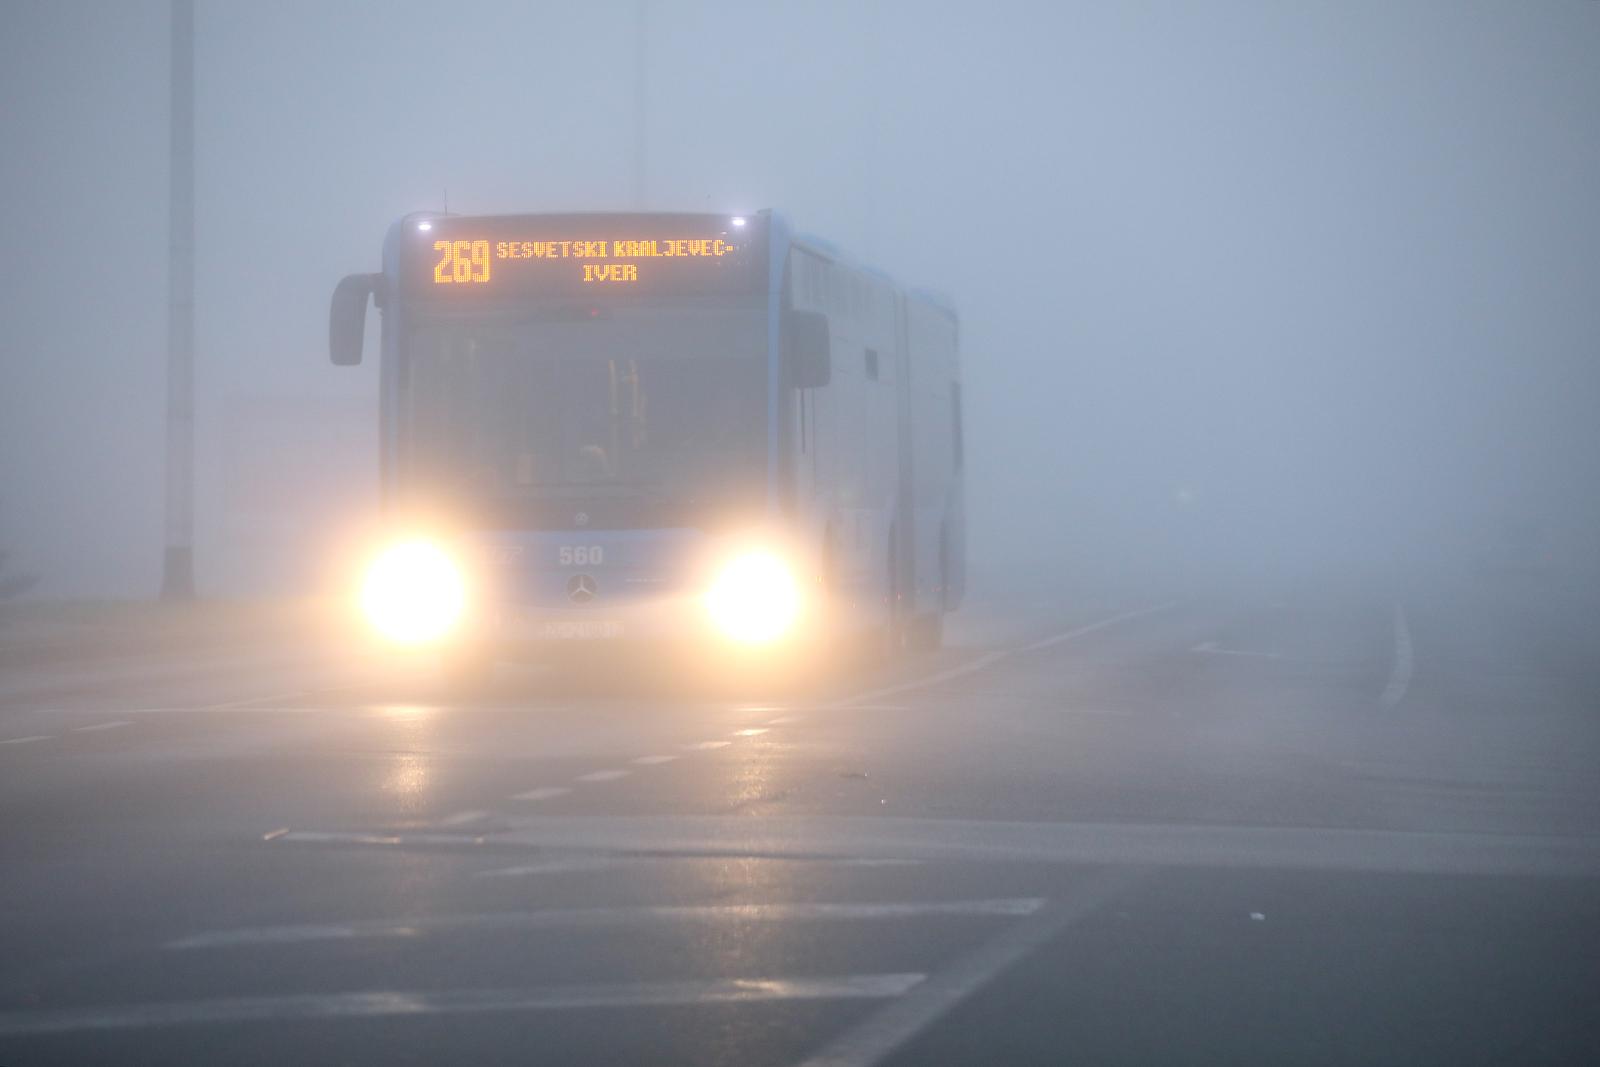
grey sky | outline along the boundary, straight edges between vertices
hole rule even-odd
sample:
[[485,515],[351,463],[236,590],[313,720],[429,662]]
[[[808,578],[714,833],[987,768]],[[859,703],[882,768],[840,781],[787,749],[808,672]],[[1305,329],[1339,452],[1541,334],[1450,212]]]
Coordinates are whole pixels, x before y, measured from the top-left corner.
[[[649,4],[647,20],[647,198],[654,209],[776,209],[908,280],[949,291],[962,309],[971,425],[974,562],[1119,568],[1178,558],[1222,568],[1371,566],[1478,550],[1511,518],[1535,518],[1554,540],[1595,556],[1600,329],[1600,3],[1450,4]],[[384,227],[406,210],[513,211],[628,208],[631,189],[635,4],[237,4],[200,2],[197,18],[199,579],[213,593],[269,587],[321,565],[316,531],[346,521],[370,499],[372,366],[338,371],[325,363],[327,294],[342,273],[375,268]],[[7,3],[0,45],[0,203],[7,243],[0,307],[0,536],[56,595],[145,595],[158,583],[165,303],[167,5]],[[304,430],[272,435],[296,412]]]

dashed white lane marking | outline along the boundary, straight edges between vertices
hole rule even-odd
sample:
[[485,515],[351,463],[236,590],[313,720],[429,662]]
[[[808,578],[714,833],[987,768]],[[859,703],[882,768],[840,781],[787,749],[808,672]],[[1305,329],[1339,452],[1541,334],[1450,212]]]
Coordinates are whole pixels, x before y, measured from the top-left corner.
[[825,706],[831,710],[860,709],[885,697],[926,688],[983,671],[995,664],[1012,656],[1040,651],[1114,625],[1137,618],[1170,610],[1178,605],[1179,601],[1171,601],[1126,612],[1092,623],[1077,627],[1014,649],[1004,649],[989,653],[969,662],[938,673],[858,694]]
[[866,1017],[802,1062],[801,1067],[869,1067],[882,1061],[997,976],[1126,889],[1139,877],[1138,872],[1110,871],[1093,876],[1070,899],[1052,905],[1022,923],[1009,927],[925,982],[908,995]]
[[696,751],[710,750],[728,746],[732,743],[726,740],[709,740],[700,742],[686,744],[681,746],[687,750]]
[[121,720],[82,726],[72,728],[72,732],[84,733],[110,730],[133,725],[130,721]]
[[225,1023],[554,1010],[755,1002],[760,1001],[890,998],[900,996],[926,979],[920,972],[795,978],[771,977],[606,985],[428,991],[375,991],[236,998],[0,1014],[0,1037]]
[[670,754],[661,754],[659,755],[648,755],[637,757],[631,761],[634,765],[650,766],[663,764],[674,761],[680,758],[678,755]]
[[163,948],[179,951],[356,939],[412,939],[435,933],[492,930],[528,931],[573,928],[591,929],[664,923],[886,921],[941,917],[1026,917],[1039,911],[1046,902],[1039,898],[998,898],[899,902],[806,902],[723,905],[668,905],[582,909],[551,909],[542,911],[429,915],[399,919],[361,920],[343,923],[250,927],[204,932],[168,942]]
[[617,769],[605,769],[578,776],[575,780],[579,782],[592,783],[598,783],[616,780],[631,775],[630,769]]
[[784,725],[796,723],[801,721],[800,716],[783,716],[766,721],[768,726]]
[[461,826],[487,819],[490,815],[486,810],[465,810],[442,818],[437,821],[438,826]]
[[54,735],[32,735],[22,737],[0,740],[0,745],[23,745],[47,740],[51,739]]
[[754,737],[769,732],[764,726],[759,728],[752,728],[742,729],[734,732],[731,736],[738,737]]
[[1393,708],[1398,705],[1405,697],[1413,671],[1413,647],[1407,617],[1402,605],[1396,601],[1393,607],[1394,653],[1389,680],[1380,697],[1382,705]]
[[512,795],[511,799],[526,801],[539,801],[570,793],[572,788],[564,786],[538,787],[527,791]]

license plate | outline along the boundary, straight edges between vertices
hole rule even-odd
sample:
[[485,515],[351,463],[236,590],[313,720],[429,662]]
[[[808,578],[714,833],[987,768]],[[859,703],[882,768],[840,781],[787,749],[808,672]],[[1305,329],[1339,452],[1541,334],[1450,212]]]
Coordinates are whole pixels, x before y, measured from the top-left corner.
[[552,620],[541,623],[538,632],[540,638],[558,640],[591,640],[620,638],[624,632],[621,622],[606,620]]

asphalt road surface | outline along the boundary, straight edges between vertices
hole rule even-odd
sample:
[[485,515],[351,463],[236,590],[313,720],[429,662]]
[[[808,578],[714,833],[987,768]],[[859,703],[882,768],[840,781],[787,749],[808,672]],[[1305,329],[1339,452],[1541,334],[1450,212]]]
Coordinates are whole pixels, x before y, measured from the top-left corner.
[[992,602],[957,617],[946,650],[783,689],[676,684],[601,658],[574,669],[517,668],[472,691],[447,690],[421,668],[258,635],[198,646],[190,634],[114,654],[76,648],[77,636],[0,635],[0,1064],[761,1064],[1600,1063],[1600,674],[1591,609],[1557,583],[1486,580],[1469,592],[1360,595],[1297,590],[1237,597],[1070,594]]

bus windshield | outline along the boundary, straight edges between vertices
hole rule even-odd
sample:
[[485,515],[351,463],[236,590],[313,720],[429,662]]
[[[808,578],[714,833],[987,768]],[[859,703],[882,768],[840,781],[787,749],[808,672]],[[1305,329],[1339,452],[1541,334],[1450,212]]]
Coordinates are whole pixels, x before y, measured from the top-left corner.
[[656,524],[665,501],[680,507],[685,517],[757,490],[766,469],[766,380],[764,315],[744,310],[647,312],[641,309],[589,319],[569,314],[511,319],[423,319],[410,333],[401,403],[406,481],[431,497],[465,505],[480,514],[525,521],[572,508],[540,507],[540,501],[593,499],[612,523],[618,521],[619,501],[642,501]]

